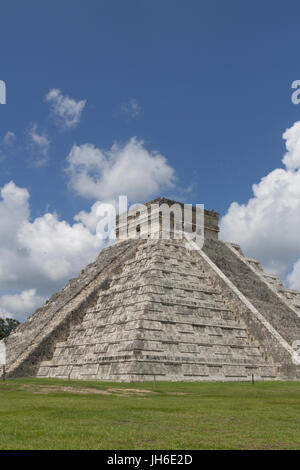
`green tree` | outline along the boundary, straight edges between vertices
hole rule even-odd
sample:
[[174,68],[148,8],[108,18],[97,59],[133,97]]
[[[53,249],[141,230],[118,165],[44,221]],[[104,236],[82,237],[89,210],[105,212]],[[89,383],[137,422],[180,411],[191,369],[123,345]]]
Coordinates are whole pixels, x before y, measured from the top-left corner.
[[5,318],[7,319],[0,318],[0,340],[1,340],[9,336],[9,335],[20,323],[20,322],[14,319],[10,318]]

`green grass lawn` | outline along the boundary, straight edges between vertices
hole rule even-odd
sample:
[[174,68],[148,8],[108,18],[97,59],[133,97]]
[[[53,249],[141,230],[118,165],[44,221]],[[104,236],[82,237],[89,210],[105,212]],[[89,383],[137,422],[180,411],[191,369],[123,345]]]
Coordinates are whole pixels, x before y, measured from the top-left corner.
[[225,383],[184,383],[158,382],[155,389],[153,383],[118,384],[114,383],[71,381],[44,379],[24,379],[20,380],[9,380],[4,384],[0,383],[0,449],[269,449],[300,449],[300,383],[291,382]]

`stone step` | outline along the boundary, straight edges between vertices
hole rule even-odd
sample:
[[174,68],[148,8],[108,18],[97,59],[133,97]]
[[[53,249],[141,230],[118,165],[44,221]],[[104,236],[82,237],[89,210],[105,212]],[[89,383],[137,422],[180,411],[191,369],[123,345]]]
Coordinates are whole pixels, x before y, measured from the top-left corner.
[[184,354],[170,356],[161,354],[159,355],[155,355],[150,351],[145,353],[144,357],[130,354],[127,351],[113,352],[109,355],[102,354],[92,355],[85,359],[78,355],[78,357],[72,356],[72,358],[68,357],[56,357],[49,361],[43,361],[41,364],[42,367],[46,367],[62,365],[91,364],[111,363],[116,363],[120,361],[133,362],[138,361],[147,363],[148,361],[152,361],[156,363],[173,363],[175,366],[181,363],[193,365],[202,364],[200,365],[228,366],[237,367],[242,366],[268,368],[273,368],[277,365],[261,363],[254,358],[250,360],[247,358],[231,358],[227,356],[223,359],[219,357],[209,357],[203,356],[193,357],[189,355],[182,355]]
[[150,279],[144,279],[143,282],[138,282],[128,281],[124,283],[112,284],[108,290],[100,293],[99,298],[109,295],[113,295],[116,293],[122,293],[127,291],[138,290],[142,288],[155,288],[155,292],[159,291],[163,293],[164,292],[180,292],[191,295],[201,293],[216,294],[220,296],[221,292],[220,290],[212,287],[203,282],[194,283],[193,287],[189,282],[182,283],[178,282],[176,283],[166,280],[161,281],[154,277]]
[[183,309],[185,307],[190,309],[205,308],[215,310],[225,311],[229,309],[224,307],[222,302],[215,301],[214,299],[198,299],[191,297],[185,297],[185,298],[153,293],[147,293],[145,294],[137,295],[136,298],[131,296],[126,297],[121,295],[114,295],[112,299],[108,298],[104,302],[103,300],[95,307],[99,308],[99,311],[103,311],[111,308],[126,307],[143,303],[151,303],[156,305],[160,305],[162,311],[167,306],[176,306]]
[[189,270],[180,270],[170,269],[169,267],[165,267],[162,269],[157,266],[157,264],[147,266],[143,265],[140,269],[136,268],[129,271],[123,270],[122,274],[118,275],[112,276],[112,282],[122,282],[122,279],[130,277],[139,279],[147,273],[159,279],[166,278],[172,280],[181,279],[185,280],[190,279],[194,282],[204,280],[208,281],[204,273],[197,271],[193,272]]
[[252,347],[248,344],[238,346],[233,344],[229,344],[201,342],[193,343],[183,342],[179,338],[172,340],[171,338],[165,341],[144,340],[144,341],[133,338],[130,340],[126,339],[105,341],[105,337],[103,341],[93,344],[84,344],[81,340],[81,344],[76,344],[57,347],[53,359],[57,357],[82,356],[82,359],[91,355],[98,357],[99,353],[106,353],[110,350],[110,354],[126,350],[128,354],[135,355],[137,350],[143,355],[152,352],[167,352],[172,344],[172,353],[191,353],[193,358],[201,357],[211,358],[219,355],[224,355],[235,360],[238,358],[255,358],[261,362],[262,360],[258,346]]
[[159,316],[155,319],[149,315],[147,318],[145,316],[141,316],[137,319],[128,317],[124,312],[122,315],[110,315],[109,318],[96,316],[90,317],[86,316],[80,325],[74,325],[73,331],[78,331],[86,328],[90,326],[101,328],[107,327],[111,325],[116,325],[117,328],[120,324],[124,328],[136,328],[154,330],[160,330],[166,326],[176,325],[181,328],[197,328],[197,332],[201,328],[212,327],[219,328],[225,331],[226,333],[230,331],[246,331],[245,327],[235,321],[217,321],[213,318],[200,319],[195,317],[187,320],[180,315],[174,316],[174,314],[171,318]]
[[252,364],[248,365],[241,363],[236,365],[217,362],[201,362],[193,364],[185,363],[179,364],[175,361],[164,362],[160,363],[149,360],[147,363],[140,363],[134,360],[132,361],[124,359],[127,362],[119,363],[111,363],[93,364],[87,363],[73,366],[67,365],[63,365],[55,367],[50,367],[50,364],[44,363],[40,371],[40,376],[59,377],[65,378],[69,376],[73,379],[83,378],[122,381],[127,380],[131,375],[133,380],[152,380],[155,375],[157,380],[186,380],[194,377],[199,381],[199,377],[203,380],[251,380],[253,373],[256,380],[263,379],[272,379],[276,378],[277,366],[265,366],[258,364]]

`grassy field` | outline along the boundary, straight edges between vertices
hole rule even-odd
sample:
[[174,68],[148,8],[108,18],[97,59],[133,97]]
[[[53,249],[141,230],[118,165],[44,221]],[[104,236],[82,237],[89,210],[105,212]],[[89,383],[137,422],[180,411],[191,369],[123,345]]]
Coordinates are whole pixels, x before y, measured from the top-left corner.
[[40,379],[9,380],[4,384],[0,383],[0,449],[269,449],[300,449],[300,383],[290,382],[238,383],[157,383],[155,389],[153,383],[118,384],[114,383],[71,381]]

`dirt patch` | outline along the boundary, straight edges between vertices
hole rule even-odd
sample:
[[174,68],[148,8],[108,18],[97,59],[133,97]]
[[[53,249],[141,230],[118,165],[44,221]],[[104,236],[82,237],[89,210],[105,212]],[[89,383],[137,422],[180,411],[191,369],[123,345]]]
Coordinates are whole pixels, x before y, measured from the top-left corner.
[[155,393],[148,390],[138,389],[111,388],[104,390],[88,387],[84,387],[79,388],[70,386],[62,386],[52,385],[39,387],[35,387],[31,385],[25,385],[21,388],[28,390],[34,394],[65,393],[80,394],[96,394],[103,395],[126,396],[135,395],[139,396],[143,396],[147,393]]
[[112,391],[113,392],[115,391],[123,393],[140,393],[144,394],[145,393],[150,393],[150,394],[155,393],[149,390],[142,389],[124,388],[109,388],[108,391]]
[[91,388],[79,388],[67,387],[61,386],[63,387],[44,387],[40,389],[33,392],[33,393],[40,394],[40,393],[45,394],[59,392],[57,393],[63,392],[67,393],[80,394],[94,394],[111,395],[110,393],[104,390],[95,389]]
[[136,423],[130,420],[119,420],[121,421],[117,421],[113,424],[118,425],[125,425],[132,424],[136,424]]
[[10,386],[6,384],[1,384],[0,387],[0,391],[14,391],[17,389],[14,387]]

